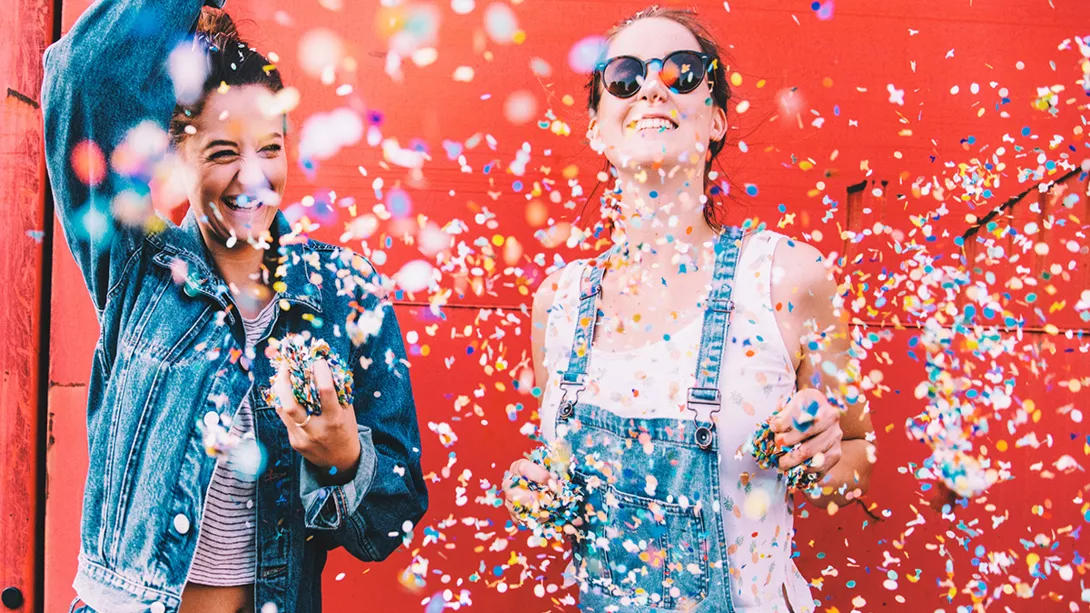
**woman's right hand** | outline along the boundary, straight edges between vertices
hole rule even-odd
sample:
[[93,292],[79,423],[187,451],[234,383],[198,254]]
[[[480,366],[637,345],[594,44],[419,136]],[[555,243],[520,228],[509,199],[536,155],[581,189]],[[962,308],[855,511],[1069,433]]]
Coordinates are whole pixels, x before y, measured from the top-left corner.
[[512,463],[504,478],[503,489],[505,500],[505,505],[515,522],[522,522],[514,507],[517,504],[525,508],[536,508],[543,493],[532,490],[516,482],[517,478],[521,477],[528,481],[555,488],[555,483],[550,474],[545,468],[527,459],[519,459]]

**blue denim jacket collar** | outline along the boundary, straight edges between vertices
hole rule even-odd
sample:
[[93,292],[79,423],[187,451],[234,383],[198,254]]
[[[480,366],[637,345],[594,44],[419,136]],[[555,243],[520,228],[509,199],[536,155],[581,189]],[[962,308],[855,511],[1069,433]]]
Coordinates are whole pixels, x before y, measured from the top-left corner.
[[[195,212],[191,207],[179,228],[181,232],[174,233],[170,242],[162,240],[161,236],[152,236],[148,239],[160,249],[152,259],[157,265],[170,269],[175,259],[180,259],[187,264],[186,291],[192,295],[203,294],[227,309],[229,292],[226,283],[215,269],[203,239]],[[322,313],[321,302],[316,299],[317,289],[310,281],[314,272],[311,262],[315,261],[313,252],[306,237],[295,233],[283,213],[278,210],[272,228],[273,244],[278,250],[280,262],[284,264],[285,272],[278,292],[279,298],[295,305],[305,306],[316,313]]]

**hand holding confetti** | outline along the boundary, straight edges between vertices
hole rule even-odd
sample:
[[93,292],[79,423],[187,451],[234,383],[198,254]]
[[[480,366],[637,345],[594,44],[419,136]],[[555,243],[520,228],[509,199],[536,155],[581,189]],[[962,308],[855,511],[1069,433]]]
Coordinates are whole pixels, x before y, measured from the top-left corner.
[[346,482],[353,477],[361,454],[361,446],[354,407],[351,398],[352,379],[325,342],[291,334],[279,343],[279,354],[273,361],[278,367],[277,374],[271,379],[272,387],[269,400],[287,429],[290,445],[308,461],[323,471],[327,470],[333,484]]
[[[270,384],[275,386],[281,370],[285,370],[296,402],[308,415],[320,415],[322,411],[320,394],[313,376],[313,365],[320,360],[324,360],[329,366],[336,389],[336,396],[342,406],[351,406],[352,386],[353,382],[351,373],[331,350],[328,344],[323,340],[299,334],[289,334],[278,343],[276,355],[272,359],[273,366],[277,368],[278,374],[270,379]],[[277,404],[274,398],[270,398],[270,404]]]
[[547,538],[560,538],[564,526],[577,523],[581,495],[570,478],[570,459],[560,448],[553,449],[543,446],[532,451],[528,459],[516,460],[510,467],[503,484],[507,507],[513,518]]
[[785,479],[789,491],[815,489],[821,478],[837,464],[842,456],[841,443],[843,436],[840,426],[840,410],[814,389],[804,389],[795,394],[784,408],[757,429],[746,448],[762,468],[779,470]]

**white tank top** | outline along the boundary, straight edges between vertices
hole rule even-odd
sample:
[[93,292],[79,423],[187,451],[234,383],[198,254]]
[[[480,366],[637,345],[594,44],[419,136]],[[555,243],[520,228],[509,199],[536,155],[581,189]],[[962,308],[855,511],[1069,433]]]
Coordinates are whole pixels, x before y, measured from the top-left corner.
[[[793,531],[793,502],[773,470],[762,470],[748,454],[736,460],[735,453],[759,426],[796,391],[796,376],[790,354],[782,338],[771,300],[771,277],[777,274],[771,263],[775,247],[783,235],[768,230],[751,236],[740,256],[732,297],[735,303],[720,378],[723,406],[716,419],[721,452],[720,472],[725,533],[731,565],[730,574],[733,606],[740,613],[811,613],[814,609],[809,587],[791,559]],[[579,400],[628,418],[693,419],[686,409],[687,389],[693,385],[703,317],[695,309],[693,320],[668,338],[633,350],[610,352],[592,346],[587,371],[587,385]],[[540,411],[542,437],[549,442],[555,438],[555,418],[560,399],[559,376],[567,369],[579,304],[579,283],[588,260],[569,263],[562,273],[548,317],[545,339],[545,364],[548,375]],[[791,608],[785,602],[785,591]]]

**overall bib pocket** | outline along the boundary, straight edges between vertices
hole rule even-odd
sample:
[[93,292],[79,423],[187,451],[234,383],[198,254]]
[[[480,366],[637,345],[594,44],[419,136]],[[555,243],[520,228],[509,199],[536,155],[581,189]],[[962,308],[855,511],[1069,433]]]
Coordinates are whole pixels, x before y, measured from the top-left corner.
[[[576,566],[581,578],[612,596],[663,609],[688,608],[704,600],[708,596],[709,583],[708,555],[703,517],[694,508],[629,493],[608,486],[586,494],[584,519],[588,523],[582,534],[573,541]],[[576,483],[585,483],[587,476],[576,472]]]

